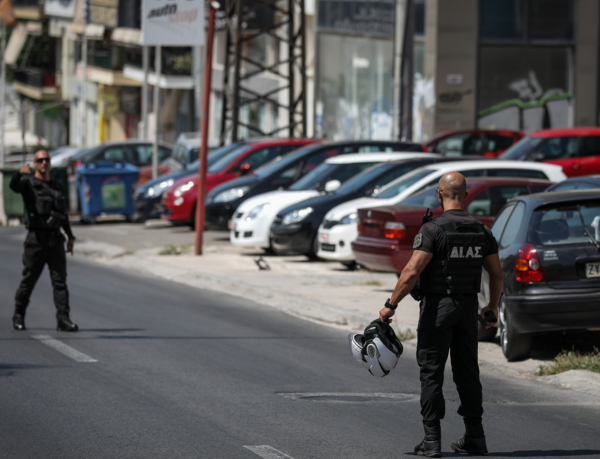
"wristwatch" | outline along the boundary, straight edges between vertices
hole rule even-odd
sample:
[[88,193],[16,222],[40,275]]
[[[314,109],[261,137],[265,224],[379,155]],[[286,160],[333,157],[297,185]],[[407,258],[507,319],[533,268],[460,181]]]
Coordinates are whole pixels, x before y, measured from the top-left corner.
[[390,299],[387,299],[386,304],[385,302],[385,307],[390,309],[392,310],[396,310],[398,306],[398,304],[394,305],[390,303]]

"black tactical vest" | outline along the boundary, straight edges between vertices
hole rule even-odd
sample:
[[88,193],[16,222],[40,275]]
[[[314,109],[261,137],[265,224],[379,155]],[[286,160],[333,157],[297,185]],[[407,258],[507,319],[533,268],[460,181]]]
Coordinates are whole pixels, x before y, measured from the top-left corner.
[[35,204],[32,208],[26,208],[24,218],[27,229],[33,231],[58,231],[66,218],[66,208],[64,195],[58,190],[51,187],[49,183],[45,183],[41,181],[30,178],[31,188],[34,194]]
[[444,245],[446,253],[436,254],[421,275],[419,281],[419,288],[426,294],[440,294],[459,295],[476,294],[480,292],[481,274],[487,241],[484,226],[474,218],[472,223],[451,222],[442,216],[432,221],[442,230]]

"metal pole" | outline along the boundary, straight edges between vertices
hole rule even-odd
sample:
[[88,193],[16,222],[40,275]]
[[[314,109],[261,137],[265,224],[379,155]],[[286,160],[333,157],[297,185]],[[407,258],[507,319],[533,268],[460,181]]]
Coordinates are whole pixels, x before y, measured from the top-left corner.
[[156,46],[155,55],[155,68],[156,82],[154,88],[154,105],[155,129],[152,164],[152,173],[153,179],[158,178],[158,147],[160,131],[160,79],[162,71],[161,46]]
[[6,66],[5,59],[6,37],[6,24],[2,23],[2,30],[1,45],[2,59],[0,73],[0,167],[4,167],[5,149],[5,133],[6,111]]
[[141,98],[142,120],[142,129],[141,138],[144,140],[148,140],[148,86],[149,60],[149,46],[143,46],[142,53],[142,58],[144,77],[143,81]]
[[84,29],[82,39],[82,78],[81,101],[82,108],[81,121],[82,126],[81,133],[81,147],[85,147],[87,143],[87,65],[88,43],[86,31],[86,26],[84,23]]
[[202,255],[204,226],[205,218],[205,197],[206,181],[208,146],[208,139],[209,119],[211,84],[212,76],[212,61],[215,21],[216,12],[219,7],[218,2],[211,2],[209,5],[209,19],[206,48],[206,61],[203,94],[203,108],[200,128],[201,136],[198,193],[196,211],[196,225],[195,223],[196,236],[195,255]]
[[414,75],[413,49],[414,45],[414,0],[407,0],[406,7],[404,36],[403,43],[401,69],[400,114],[399,113],[400,129],[399,136],[401,139],[412,140],[412,107]]
[[26,130],[25,121],[25,111],[24,98],[22,95],[20,98],[21,124],[21,128],[22,146],[23,150],[22,159],[22,165],[25,165],[26,161],[27,153],[25,135]]
[[401,102],[401,89],[402,74],[401,76],[402,67],[404,32],[407,0],[396,0],[395,11],[394,46],[393,90],[392,139],[400,139],[401,135],[401,123],[400,116],[401,110],[400,106]]

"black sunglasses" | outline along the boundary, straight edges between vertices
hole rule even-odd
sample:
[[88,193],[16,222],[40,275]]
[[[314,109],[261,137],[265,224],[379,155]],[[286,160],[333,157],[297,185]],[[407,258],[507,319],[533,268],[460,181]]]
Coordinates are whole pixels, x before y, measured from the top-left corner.
[[37,163],[41,163],[46,162],[50,163],[50,158],[48,157],[42,157],[44,158],[39,158],[34,161]]

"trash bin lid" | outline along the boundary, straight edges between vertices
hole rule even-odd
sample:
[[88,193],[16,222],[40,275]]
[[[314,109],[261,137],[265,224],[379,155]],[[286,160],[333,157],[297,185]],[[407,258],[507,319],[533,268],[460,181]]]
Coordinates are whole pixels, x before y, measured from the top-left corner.
[[77,174],[89,175],[126,174],[138,174],[140,169],[135,166],[124,162],[100,161],[95,162],[83,163],[77,170]]

